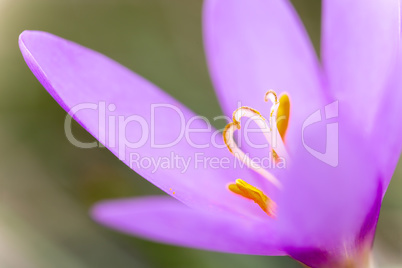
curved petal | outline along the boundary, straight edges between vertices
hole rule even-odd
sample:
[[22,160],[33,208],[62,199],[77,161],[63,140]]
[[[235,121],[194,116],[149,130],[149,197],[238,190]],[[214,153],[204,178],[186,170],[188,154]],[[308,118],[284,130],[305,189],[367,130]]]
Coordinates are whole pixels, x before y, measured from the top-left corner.
[[107,226],[129,234],[160,242],[176,245],[223,252],[245,254],[274,255],[283,255],[276,245],[277,237],[266,228],[260,228],[257,223],[223,214],[219,215],[212,215],[208,213],[191,209],[171,198],[165,197],[148,197],[142,198],[110,201],[97,204],[94,208],[92,214],[94,219]]
[[298,137],[292,137],[293,133],[300,132],[302,122],[312,113],[323,106],[328,100],[321,86],[321,75],[316,55],[302,24],[289,2],[285,0],[271,1],[259,0],[253,1],[207,0],[204,7],[204,16],[203,21],[205,46],[212,79],[221,104],[226,115],[230,116],[239,104],[252,107],[268,117],[269,113],[269,105],[263,101],[265,94],[270,88],[279,93],[286,92],[290,95],[291,105],[291,112],[287,142],[289,149],[294,148],[299,141]]
[[323,4],[322,51],[322,58],[330,89],[335,99],[344,100],[347,104],[347,108],[351,118],[360,128],[364,137],[374,131],[376,114],[380,112],[381,103],[389,100],[385,89],[388,78],[394,70],[397,58],[400,38],[400,0],[358,0],[354,1],[342,0],[337,1],[325,0]]
[[[151,83],[110,59],[96,52],[48,33],[32,31],[26,31],[21,34],[19,41],[21,51],[29,67],[45,88],[65,110],[70,112],[79,123],[125,163],[138,173],[163,190],[189,205],[195,207],[226,209],[240,211],[245,215],[259,215],[264,217],[264,213],[249,202],[242,200],[227,190],[226,184],[232,182],[240,176],[254,181],[249,171],[236,165],[231,154],[225,148],[219,149],[210,144],[213,138],[217,144],[223,144],[221,135],[212,136],[214,129],[208,129],[207,123],[201,120],[191,121],[191,128],[205,130],[191,133],[183,137],[184,125],[194,118],[195,114]],[[208,144],[201,149],[198,145]]]

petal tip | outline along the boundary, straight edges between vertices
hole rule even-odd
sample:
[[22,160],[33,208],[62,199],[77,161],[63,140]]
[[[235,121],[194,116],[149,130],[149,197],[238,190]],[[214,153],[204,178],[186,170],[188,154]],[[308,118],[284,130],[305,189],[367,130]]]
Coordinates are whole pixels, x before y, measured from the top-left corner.
[[27,50],[24,41],[25,38],[23,38],[31,32],[27,30],[24,31],[20,34],[18,38],[18,42],[21,52],[23,52]]
[[56,36],[50,33],[42,31],[34,30],[24,30],[19,36],[18,41],[21,51],[26,50],[28,50],[27,45],[29,45],[30,42],[36,42],[38,38],[43,38],[56,37]]
[[108,217],[110,217],[111,212],[110,207],[108,204],[110,202],[105,201],[101,201],[101,202],[94,204],[90,209],[89,214],[92,219],[98,222],[103,223],[105,222]]
[[19,36],[18,40],[20,47],[23,46],[25,47],[25,43],[27,39],[28,38],[33,35],[37,34],[38,33],[43,33],[43,32],[32,30],[24,30]]

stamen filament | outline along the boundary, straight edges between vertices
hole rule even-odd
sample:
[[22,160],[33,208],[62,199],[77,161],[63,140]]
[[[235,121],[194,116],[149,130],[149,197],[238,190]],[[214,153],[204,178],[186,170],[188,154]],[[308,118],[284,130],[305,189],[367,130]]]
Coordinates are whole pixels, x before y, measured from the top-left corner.
[[[278,109],[280,103],[278,101],[277,95],[275,91],[273,90],[268,90],[266,93],[264,98],[265,102],[271,101],[272,103],[272,105],[270,113],[270,123],[271,127],[273,122],[274,123],[276,121],[272,122],[274,115],[274,114]],[[276,113],[275,116],[276,118]]]

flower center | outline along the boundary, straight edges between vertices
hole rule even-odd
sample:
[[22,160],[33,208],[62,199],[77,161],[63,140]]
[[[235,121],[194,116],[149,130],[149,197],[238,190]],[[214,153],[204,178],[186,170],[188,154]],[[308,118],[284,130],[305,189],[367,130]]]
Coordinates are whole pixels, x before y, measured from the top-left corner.
[[[284,143],[286,134],[288,128],[290,111],[290,101],[287,94],[282,94],[278,100],[277,94],[273,90],[269,90],[265,95],[265,102],[272,101],[269,122],[256,110],[252,108],[244,106],[235,110],[233,114],[233,122],[228,124],[223,131],[223,137],[229,151],[247,166],[262,176],[275,186],[281,189],[281,184],[277,178],[267,170],[263,168],[254,161],[238,147],[234,139],[234,131],[241,129],[240,119],[244,117],[248,118],[254,121],[262,131],[266,140],[270,146],[273,158],[277,162],[281,158],[289,159]],[[237,179],[236,182],[229,185],[228,189],[232,192],[252,200],[256,203],[270,216],[274,216],[274,211],[275,203],[260,190],[240,179]]]

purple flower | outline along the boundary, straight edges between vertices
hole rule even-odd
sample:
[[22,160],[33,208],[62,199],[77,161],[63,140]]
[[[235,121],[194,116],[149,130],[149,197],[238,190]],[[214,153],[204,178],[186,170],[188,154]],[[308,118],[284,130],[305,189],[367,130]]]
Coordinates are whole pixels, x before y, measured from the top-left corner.
[[[103,55],[45,32],[26,31],[21,34],[19,42],[22,53],[29,67],[46,89],[66,111],[70,112],[79,123],[135,171],[173,197],[150,197],[102,202],[94,207],[93,216],[98,222],[126,233],[170,244],[240,254],[288,255],[311,267],[364,267],[369,265],[370,253],[382,200],[400,154],[402,127],[396,120],[402,111],[402,93],[400,77],[400,9],[398,0],[323,1],[322,67],[298,18],[288,1],[263,1],[207,0],[204,7],[204,39],[211,75],[224,113],[229,117],[238,107],[238,101],[251,108],[237,110],[238,115],[269,115],[268,106],[263,99],[269,88],[281,94],[279,104],[273,99],[272,115],[285,116],[285,122],[276,121],[279,147],[262,150],[245,145],[241,150],[252,155],[272,153],[275,159],[286,155],[287,166],[283,169],[263,169],[236,165],[236,158],[225,148],[208,145],[215,130],[192,133],[192,143],[180,138],[172,147],[154,146],[174,142],[182,128],[182,123],[192,120],[195,114],[151,83]],[[185,173],[181,168],[160,168],[153,170],[133,165],[133,153],[141,159],[161,159],[173,153],[189,160]],[[240,118],[236,116],[223,135],[213,135],[216,144],[226,143],[231,151],[242,152],[233,141],[233,133],[240,125]],[[202,155],[203,159],[227,159],[229,168],[217,168],[197,162],[196,155]],[[98,111],[102,102],[106,111],[114,121],[101,122]],[[192,128],[209,129],[203,120],[193,120]],[[156,117],[152,112],[156,104],[163,104]],[[125,127],[123,134],[114,128],[114,124]],[[147,130],[153,139],[142,140]],[[328,121],[326,128],[313,122]],[[141,146],[130,146],[141,140]]]

